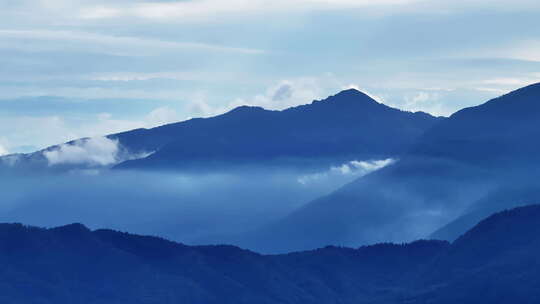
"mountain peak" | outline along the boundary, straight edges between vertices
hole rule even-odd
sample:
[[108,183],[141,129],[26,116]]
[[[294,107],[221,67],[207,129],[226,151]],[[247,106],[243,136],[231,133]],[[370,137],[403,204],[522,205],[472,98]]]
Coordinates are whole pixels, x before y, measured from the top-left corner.
[[495,120],[499,121],[504,117],[507,121],[511,117],[519,119],[530,118],[536,118],[540,110],[540,83],[536,83],[518,89],[498,97],[490,100],[483,104],[468,108],[463,109],[453,114],[454,117],[469,117],[472,119],[477,119],[476,115],[479,113],[485,117],[489,117]]
[[353,88],[349,88],[341,91],[336,94],[336,96],[340,95],[349,96],[365,96],[369,97],[368,95],[361,91],[357,89]]
[[268,111],[262,107],[258,106],[241,105],[225,113],[227,115],[249,115],[255,113],[260,113]]
[[325,102],[329,102],[341,105],[381,105],[381,104],[365,93],[353,88],[344,90],[321,101]]
[[69,234],[78,235],[82,233],[88,233],[92,231],[81,223],[72,223],[74,224],[70,224],[58,227],[53,228],[51,229],[57,232]]
[[353,88],[351,88],[342,91],[335,95],[334,94],[335,97],[350,98],[357,98],[368,99],[374,101],[376,101],[374,99],[367,94],[363,92]]

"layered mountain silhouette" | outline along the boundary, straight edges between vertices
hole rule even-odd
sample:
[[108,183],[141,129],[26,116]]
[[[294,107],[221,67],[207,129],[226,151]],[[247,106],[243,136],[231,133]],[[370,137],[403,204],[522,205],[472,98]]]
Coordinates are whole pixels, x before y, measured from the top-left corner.
[[431,234],[432,238],[444,240],[453,241],[466,231],[474,226],[478,221],[495,212],[513,207],[522,206],[540,203],[540,186],[535,183],[534,175],[527,175],[532,179],[526,182],[525,178],[515,177],[516,183],[509,183],[509,186],[502,186],[481,199],[473,203],[469,209],[462,215]]
[[[280,111],[271,111],[258,107],[243,106],[216,117],[205,119],[196,119],[181,123],[169,125],[145,131],[141,130],[115,135],[123,145],[141,150],[154,149],[155,153],[145,158],[122,163],[117,168],[142,169],[167,169],[181,167],[194,161],[204,165],[254,162],[278,160],[293,160],[311,159],[318,163],[335,158],[345,161],[353,159],[380,159],[398,155],[406,151],[417,138],[426,130],[442,119],[433,117],[423,112],[411,113],[388,107],[375,101],[367,95],[351,88],[324,100]],[[150,146],[138,146],[146,141],[164,138],[159,144],[153,142]]]
[[540,157],[540,143],[536,139],[540,133],[540,83],[525,87],[489,101],[482,105],[461,110],[452,115],[449,119],[431,129],[414,145],[413,153],[422,156],[448,158],[471,163],[501,167],[505,165],[512,167],[526,165]]
[[[398,161],[383,169],[363,177],[325,196],[311,202],[273,224],[247,234],[232,238],[230,242],[263,252],[282,252],[311,249],[329,244],[351,246],[387,241],[412,241],[439,230],[435,236],[453,241],[484,216],[508,207],[537,203],[539,198],[534,185],[524,187],[529,180],[537,180],[540,130],[540,83],[514,91],[479,106],[464,109],[447,118],[435,118],[424,113],[410,113],[388,107],[355,90],[347,90],[321,101],[281,111],[269,111],[255,107],[241,107],[222,115],[204,119],[196,119],[147,130],[142,129],[111,135],[126,150],[136,154],[156,152],[149,156],[119,164],[116,169],[157,170],[181,169],[209,170],[242,164],[267,164],[327,167],[345,160],[397,157]],[[24,156],[31,160],[43,159],[43,152]],[[53,151],[59,147],[50,147],[46,151]]]
[[453,242],[449,249],[436,259],[431,267],[432,271],[423,275],[427,282],[440,287],[427,292],[419,298],[425,303],[534,303],[540,300],[540,290],[533,282],[537,281],[540,275],[538,252],[540,248],[540,227],[539,223],[540,215],[540,205],[531,205],[524,207],[503,211],[484,220]]
[[153,237],[135,235],[108,230],[90,230],[81,224],[45,229],[13,224],[0,224],[0,260],[3,266],[1,271],[0,298],[6,303],[179,303],[318,303],[506,303],[510,302],[535,303],[540,299],[540,291],[536,283],[540,278],[540,224],[540,206],[535,205],[496,214],[481,222],[453,243],[441,241],[418,241],[408,244],[382,244],[357,248],[333,247],[281,255],[262,255],[231,246],[188,246]]
[[[228,166],[246,163],[272,163],[326,167],[331,163],[338,163],[355,159],[381,159],[396,156],[408,150],[418,137],[435,124],[444,119],[421,112],[411,113],[392,108],[377,102],[367,95],[351,88],[323,100],[281,111],[272,111],[257,107],[243,106],[219,116],[208,118],[198,118],[149,129],[139,129],[107,136],[110,140],[118,140],[121,147],[121,153],[136,155],[152,155],[139,159],[125,161],[115,167],[121,169],[170,170],[195,167],[199,170],[212,169],[221,166]],[[19,155],[20,163],[47,164],[42,152],[58,150],[60,146],[54,146],[33,154]],[[73,145],[78,142],[74,141],[66,144]]]
[[[411,240],[425,236],[460,216],[474,212],[479,208],[484,210],[468,221],[464,220],[453,226],[452,237],[445,238],[452,240],[462,234],[482,217],[507,207],[538,202],[539,195],[529,194],[526,199],[513,188],[538,179],[538,159],[540,152],[540,117],[540,84],[536,84],[515,91],[476,107],[461,110],[429,129],[397,163],[359,179],[328,195],[313,201],[282,220],[246,237],[243,244],[267,252],[277,252],[315,248],[324,244],[333,244],[351,246],[388,240],[396,241]],[[260,239],[272,240],[263,244]],[[479,207],[482,201],[487,202],[485,206]],[[499,202],[497,207],[492,202]]]

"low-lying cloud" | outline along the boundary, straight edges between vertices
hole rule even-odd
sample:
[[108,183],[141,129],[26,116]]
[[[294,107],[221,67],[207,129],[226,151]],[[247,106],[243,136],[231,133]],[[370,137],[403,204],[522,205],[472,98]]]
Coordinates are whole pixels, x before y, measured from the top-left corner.
[[48,162],[48,166],[63,165],[71,165],[89,167],[106,167],[114,165],[127,160],[138,159],[146,157],[153,152],[133,153],[122,147],[118,140],[105,137],[94,137],[90,138],[80,139],[73,142],[63,144],[43,152],[43,155]]
[[45,151],[43,153],[50,166],[54,165],[65,164],[74,165],[105,166],[113,165],[119,161],[118,158],[120,147],[118,141],[106,138],[107,137],[96,137],[94,138],[82,139],[69,143],[63,144],[51,150]]
[[[236,171],[229,173],[166,173],[134,171],[127,172],[94,168],[73,170],[68,174],[50,174],[0,173],[0,184],[4,187],[0,204],[0,222],[19,222],[30,225],[45,226],[56,226],[77,222],[82,223],[92,228],[109,228],[143,234],[157,235],[191,244],[234,243],[229,236],[248,231],[284,216],[308,202],[341,186],[333,181],[328,181],[324,187],[317,185],[301,185],[295,181],[300,173],[284,170],[277,172],[262,168]],[[95,164],[107,164],[118,158],[113,155],[116,150],[107,140],[100,139],[61,149],[49,155],[54,162],[91,162]],[[96,155],[89,155],[92,150]]]
[[1,156],[9,154],[8,150],[4,147],[1,145],[0,146],[0,156]]
[[360,161],[356,160],[350,161],[339,166],[334,166],[325,172],[321,172],[300,176],[297,180],[300,184],[307,185],[316,182],[320,182],[325,181],[329,179],[335,179],[340,177],[357,178],[372,172],[383,168],[395,162],[396,160],[389,158],[390,159],[378,160]]

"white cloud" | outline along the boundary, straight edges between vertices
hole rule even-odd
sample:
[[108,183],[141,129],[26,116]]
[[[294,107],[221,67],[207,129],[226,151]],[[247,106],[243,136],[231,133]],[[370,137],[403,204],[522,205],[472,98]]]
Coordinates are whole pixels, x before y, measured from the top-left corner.
[[2,117],[0,127],[0,134],[2,134],[10,145],[4,144],[4,146],[13,147],[32,145],[41,148],[49,145],[67,141],[73,139],[76,135],[73,129],[69,128],[65,122],[61,117],[57,116],[34,117],[30,116],[11,116],[7,117]]
[[487,92],[494,93],[501,95],[513,90],[529,85],[540,82],[540,75],[536,73],[531,73],[518,77],[512,77],[514,78],[506,77],[492,78],[479,81],[476,85],[475,90],[483,92]]
[[[42,149],[46,147],[82,138],[91,137],[97,137],[126,131],[139,128],[149,128],[181,120],[174,109],[167,107],[159,107],[145,115],[131,119],[119,119],[110,113],[99,113],[93,117],[89,117],[78,119],[70,119],[60,116],[19,116],[3,117],[0,126],[0,134],[7,134],[0,141],[0,146],[5,150],[10,147],[14,147],[30,145],[36,146],[36,150]],[[98,139],[97,141],[91,141],[89,148],[93,148],[92,144],[101,143]],[[68,146],[68,152],[72,152]],[[79,149],[75,146],[75,150]]]
[[520,60],[540,62],[540,40],[526,40],[516,43],[515,41],[513,44],[506,47],[502,51],[499,57],[516,59]]
[[81,9],[79,15],[82,19],[97,19],[112,18],[122,16],[122,11],[119,9],[110,7],[102,6],[97,6],[93,7],[90,7]]
[[477,87],[476,90],[482,92],[486,92],[499,94],[503,95],[502,94],[508,93],[508,90],[498,88],[482,87]]
[[95,0],[19,0],[0,2],[0,16],[4,13],[5,20],[23,18],[32,22],[46,22],[53,25],[62,24],[84,24],[88,22],[100,22],[104,20],[123,18],[138,18],[152,21],[181,23],[206,21],[215,22],[222,18],[236,19],[240,17],[254,18],[262,15],[301,12],[353,9],[357,8],[370,11],[370,15],[377,13],[391,14],[408,11],[430,13],[443,13],[462,12],[466,10],[484,10],[488,6],[491,10],[514,11],[523,11],[540,8],[537,0],[515,0],[510,7],[507,0],[466,0],[444,1],[402,0],[298,0],[291,1],[283,0],[268,1],[264,0],[206,0],[170,1],[150,0],[146,1],[130,0],[117,0],[113,1]]
[[142,81],[162,79],[184,81],[207,81],[211,79],[222,82],[229,81],[232,79],[241,79],[249,77],[249,74],[240,73],[239,71],[212,71],[191,70],[187,71],[172,71],[150,72],[119,72],[97,73],[87,75],[82,78],[86,80],[119,82]]
[[84,87],[72,86],[56,86],[52,87],[28,85],[29,86],[3,86],[0,92],[0,98],[9,99],[23,97],[50,96],[59,96],[67,98],[94,99],[109,99],[116,98],[129,99],[170,100],[177,100],[179,96],[189,96],[189,92],[185,90],[175,89],[151,90],[138,87],[123,88],[119,86],[107,87],[98,87],[90,85]]
[[414,112],[421,111],[429,113],[433,115],[442,116],[448,115],[452,113],[452,109],[449,109],[446,103],[441,102],[441,92],[447,93],[452,91],[450,90],[437,90],[433,89],[429,90],[418,91],[411,94],[409,93],[404,95],[404,103],[392,104],[391,105],[403,110],[408,111]]
[[0,156],[6,155],[9,154],[8,150],[4,146],[0,145]]
[[394,7],[419,2],[419,0],[380,0],[376,1],[368,0],[298,0],[294,1],[278,0],[271,1],[259,0],[231,0],[227,1],[215,0],[201,0],[197,1],[159,2],[134,3],[129,5],[102,5],[82,7],[78,16],[83,19],[102,19],[124,17],[131,17],[171,22],[185,22],[210,21],[215,22],[216,19],[240,15],[249,16],[264,14],[277,13],[285,11],[289,12],[336,9]]
[[349,167],[353,169],[352,171],[356,172],[360,171],[362,173],[371,172],[382,168],[391,164],[395,162],[395,160],[393,159],[383,159],[385,160],[363,161],[352,161],[349,163]]
[[227,103],[216,106],[209,104],[206,100],[205,96],[199,96],[199,98],[192,99],[191,103],[188,107],[188,111],[193,117],[202,116],[206,117],[221,114],[239,106],[245,105],[262,107],[271,110],[281,110],[292,107],[307,104],[315,100],[326,97],[329,91],[335,93],[335,88],[339,86],[332,77],[300,77],[288,80],[282,80],[267,88],[265,92],[251,97],[237,98]]
[[175,110],[169,107],[161,107],[156,109],[149,113],[146,119],[146,123],[148,127],[152,127],[166,124],[171,123],[177,122],[180,120],[179,116]]
[[[240,48],[209,44],[202,43],[188,42],[169,41],[147,38],[107,35],[95,33],[78,31],[70,31],[48,30],[32,29],[34,30],[0,30],[0,38],[2,42],[1,48],[16,49],[20,49],[30,51],[83,51],[125,56],[136,56],[161,55],[165,52],[173,52],[186,49],[191,50],[217,52],[230,52],[246,54],[262,54],[262,50],[246,48]],[[51,43],[52,40],[59,43]]]
[[62,164],[78,165],[99,166],[106,166],[114,164],[120,160],[117,157],[120,151],[120,147],[118,141],[109,139],[105,137],[93,137],[95,138],[81,139],[69,144],[63,144],[52,150],[44,151],[43,154],[46,158],[50,166]]
[[494,59],[505,59],[525,61],[536,62],[540,62],[540,40],[534,39],[524,39],[509,37],[514,38],[499,41],[479,46],[474,46],[469,48],[465,46],[460,48],[456,48],[448,51],[449,58],[468,59],[477,59],[481,58]]
[[[43,156],[47,159],[49,166],[62,165],[72,165],[96,168],[110,166],[128,160],[144,158],[152,154],[153,152],[132,153],[125,148],[121,146],[118,140],[110,139],[106,137],[93,137],[89,138],[79,139],[69,143],[62,144],[48,150],[42,152]],[[85,173],[94,172],[91,170]]]
[[335,178],[341,176],[350,176],[356,178],[367,174],[383,168],[395,162],[395,159],[383,159],[385,160],[380,160],[362,161],[354,160],[343,164],[339,166],[331,167],[328,171],[312,174],[301,176],[296,180],[301,184],[306,185],[315,182],[320,182],[325,180],[329,178]]
[[533,77],[519,78],[496,78],[488,79],[481,81],[482,84],[491,85],[504,86],[517,87],[521,87],[529,85],[535,83],[540,82],[540,77],[531,75]]

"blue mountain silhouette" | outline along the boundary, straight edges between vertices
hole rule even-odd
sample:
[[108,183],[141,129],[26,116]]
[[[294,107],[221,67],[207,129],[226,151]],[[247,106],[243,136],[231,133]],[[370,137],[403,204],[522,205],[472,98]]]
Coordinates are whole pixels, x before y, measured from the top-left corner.
[[263,255],[231,246],[188,246],[154,237],[136,235],[109,230],[90,230],[79,223],[50,229],[24,226],[20,224],[0,224],[0,259],[3,263],[0,298],[7,303],[33,303],[37,299],[42,303],[191,303],[319,303],[430,303],[505,303],[515,300],[521,303],[534,303],[540,300],[540,291],[535,284],[540,278],[540,265],[537,254],[540,247],[540,206],[536,205],[498,213],[482,221],[453,243],[441,241],[418,241],[402,245],[388,243],[361,247],[357,249],[329,246],[316,250],[276,255]]
[[200,118],[147,130],[137,130],[111,136],[119,139],[122,144],[135,150],[155,150],[155,153],[143,159],[128,161],[116,167],[124,169],[172,169],[185,167],[194,162],[208,166],[215,164],[227,165],[239,163],[260,162],[293,159],[311,159],[318,165],[326,159],[337,159],[341,160],[383,158],[395,156],[407,150],[423,132],[441,120],[423,112],[411,113],[392,108],[377,102],[364,93],[350,88],[324,100],[280,111],[271,111],[258,107],[242,106],[222,115],[204,119]]
[[[476,210],[482,200],[490,202],[482,207],[484,211],[468,221],[459,221],[465,225],[454,225],[451,241],[463,233],[482,217],[507,207],[540,202],[539,191],[522,190],[529,194],[522,195],[514,188],[525,184],[531,187],[529,181],[538,180],[540,148],[540,127],[540,84],[536,84],[515,91],[476,107],[464,109],[435,125],[419,138],[409,151],[401,156],[398,162],[381,170],[360,178],[328,195],[311,202],[287,217],[251,235],[246,236],[245,245],[263,251],[276,252],[314,248],[327,244],[352,246],[388,240],[405,241],[427,236],[447,223],[460,216]],[[266,238],[265,244],[258,241]]]

